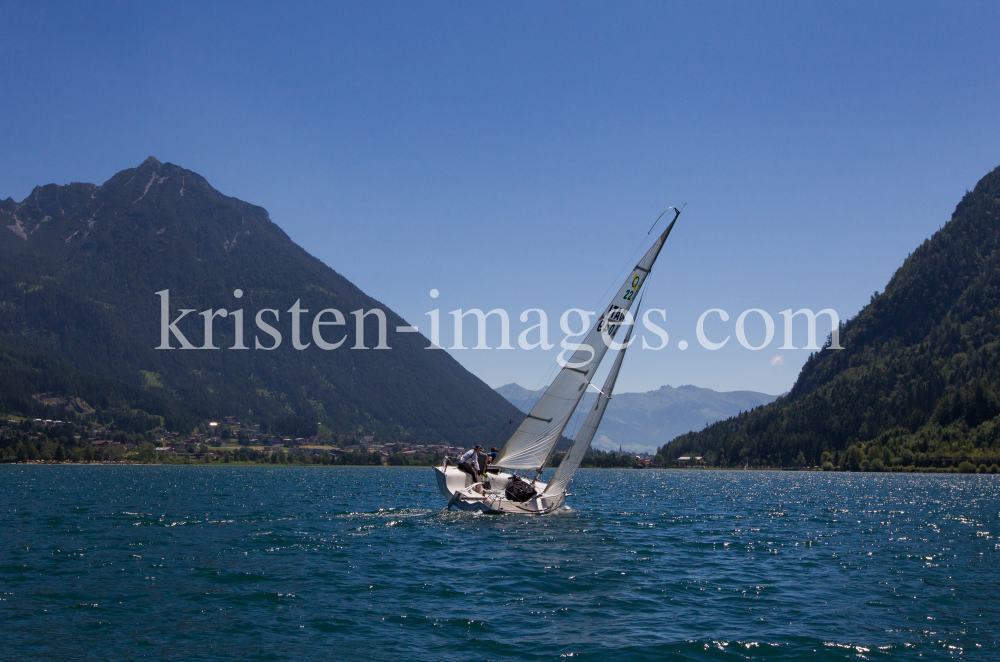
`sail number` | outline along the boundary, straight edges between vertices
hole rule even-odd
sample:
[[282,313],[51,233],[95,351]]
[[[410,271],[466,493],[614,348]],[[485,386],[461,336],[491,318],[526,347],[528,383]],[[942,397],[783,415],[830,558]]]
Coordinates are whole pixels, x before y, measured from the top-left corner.
[[[625,309],[616,305],[611,304],[606,312],[599,321],[597,327],[597,331],[601,332],[605,324],[608,324],[607,333],[613,338],[626,315]],[[638,291],[641,284],[639,275],[636,271],[633,276],[631,283],[631,288],[626,290],[623,296],[624,300],[632,300]]]
[[637,273],[633,277],[631,284],[631,289],[627,289],[623,296],[623,299],[628,300],[632,300],[638,291],[640,283],[640,279]]

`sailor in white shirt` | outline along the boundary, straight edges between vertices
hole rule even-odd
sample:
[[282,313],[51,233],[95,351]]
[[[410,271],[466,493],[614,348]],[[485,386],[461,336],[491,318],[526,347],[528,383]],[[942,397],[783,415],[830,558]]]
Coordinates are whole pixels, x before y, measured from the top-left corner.
[[479,475],[480,469],[477,455],[482,451],[482,445],[476,445],[473,449],[468,451],[461,456],[458,466],[460,470],[472,476],[474,483],[479,482]]

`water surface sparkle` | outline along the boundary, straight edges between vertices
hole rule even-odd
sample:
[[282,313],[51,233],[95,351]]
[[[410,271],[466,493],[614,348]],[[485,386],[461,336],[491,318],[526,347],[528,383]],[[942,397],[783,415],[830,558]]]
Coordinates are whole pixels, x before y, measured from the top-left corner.
[[0,611],[5,659],[238,658],[249,660],[310,659],[610,659],[688,659],[692,660],[946,658],[992,656],[1000,646],[1000,477],[755,472],[582,470],[571,488],[570,509],[548,517],[488,516],[445,511],[430,470],[393,468],[61,466],[0,465],[0,531]]

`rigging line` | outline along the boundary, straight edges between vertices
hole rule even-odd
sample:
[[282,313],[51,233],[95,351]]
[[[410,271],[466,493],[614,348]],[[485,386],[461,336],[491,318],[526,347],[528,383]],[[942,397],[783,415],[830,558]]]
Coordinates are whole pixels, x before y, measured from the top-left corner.
[[[541,389],[543,384],[549,385],[554,378],[553,373],[558,363],[551,365],[538,382],[533,390],[520,401],[520,406],[516,407],[522,412],[529,398],[533,396],[537,391]],[[627,269],[623,267],[615,276],[606,290],[597,300],[600,303]],[[636,248],[626,264],[631,264],[634,258],[643,247],[646,241],[644,238]],[[678,209],[675,207],[671,206],[659,215],[653,225],[647,233],[647,237],[665,213],[671,209]],[[574,422],[571,418],[570,424],[567,427],[573,426]],[[685,202],[680,209],[681,212],[686,206]],[[575,417],[577,412],[573,412]],[[630,266],[627,270],[631,270]]]
[[685,202],[680,209],[673,206],[669,207],[663,212],[661,214],[656,220],[647,233],[647,237],[651,233],[653,229],[662,217],[666,212],[672,209],[676,210],[678,216],[683,210],[686,206]]
[[[554,373],[558,371],[556,369],[559,364],[557,362],[550,365],[549,367],[536,384],[536,388],[532,391],[532,395],[538,391],[548,387],[548,386],[554,378]],[[522,403],[523,406],[527,401],[527,396]]]
[[[621,275],[625,272],[632,269],[632,266],[628,266],[627,270],[624,266],[614,277],[611,281],[611,283],[602,295],[597,299],[598,303],[602,302],[607,295],[616,283],[618,283]],[[633,264],[633,260],[645,244],[646,239],[643,239],[628,260],[626,264],[631,265]],[[595,311],[599,307],[594,305]],[[603,309],[603,306],[599,308]]]
[[[644,287],[639,299],[636,303],[636,310],[630,331],[636,327],[638,323],[638,317],[641,310],[646,288]],[[576,425],[574,421],[579,419],[580,415],[586,412],[589,414],[591,408],[590,403],[585,407],[580,406],[584,403],[582,398],[580,404],[574,412],[571,420],[571,424]],[[592,382],[588,382],[588,386],[592,387],[609,401],[611,400],[611,396],[598,387]],[[580,432],[586,422],[585,418],[575,429],[572,439],[575,442],[576,437]],[[628,347],[624,347],[617,351],[624,351]],[[630,337],[627,332],[626,338]],[[566,429],[570,429],[569,424]],[[634,342],[637,338],[631,341]],[[596,372],[595,377],[596,379]]]
[[[550,365],[550,366],[538,381],[532,390],[520,400],[520,404],[514,406],[517,406],[518,410],[525,414],[524,408],[529,399],[535,395],[538,391],[548,387],[548,386],[554,378],[553,373],[558,364],[558,363]],[[533,409],[535,403],[537,405],[537,400],[532,406]]]
[[[622,268],[616,275],[606,290],[598,299],[598,303],[604,300],[604,298],[625,271],[629,270],[633,267],[628,267],[628,269]],[[644,238],[640,243],[631,256],[626,264],[632,264],[633,260],[645,243],[646,239]],[[671,209],[677,210],[677,208],[672,206],[662,212],[657,218],[653,225],[647,233],[647,237],[665,213]],[[680,209],[681,212],[686,206],[685,202]]]
[[[554,378],[548,379],[549,375],[552,375],[559,364],[553,364],[542,377],[534,390],[533,390],[520,401],[520,406],[515,405],[520,413],[526,414],[523,408],[531,397],[535,395],[541,389],[544,382],[546,388]],[[512,432],[500,446],[501,452],[514,433]],[[546,429],[543,433],[538,436],[536,440],[540,439],[550,433],[551,429]],[[537,404],[538,400],[532,406],[532,408]],[[542,396],[545,395],[543,390]],[[542,398],[539,395],[539,400]]]
[[497,432],[491,437],[490,446],[493,447],[505,432],[509,432],[511,426],[513,422],[510,418],[505,428],[501,429],[498,428]]
[[[589,403],[588,407],[582,408],[578,405],[577,409],[574,410],[573,414],[562,435],[574,441],[579,432],[582,428],[584,421],[579,420],[583,411],[589,411]],[[572,437],[565,433],[569,430],[573,430]],[[581,405],[583,401],[583,398],[581,398]],[[553,446],[553,451],[556,449]]]
[[589,386],[593,387],[595,390],[609,400],[612,398],[601,389],[596,386],[592,383],[590,383]]
[[632,330],[639,324],[638,323],[639,314],[642,308],[642,302],[646,293],[649,288],[645,287],[646,283],[644,281],[643,286],[643,290],[640,294],[640,298],[637,302],[636,311],[633,317]]
[[[573,428],[575,427],[576,431],[574,435],[579,433],[580,428],[582,428],[582,422],[578,424],[577,422],[579,418],[578,414],[584,410],[578,407],[572,414],[570,419],[567,424],[564,428],[561,436],[565,436],[566,429]],[[549,369],[545,374],[541,380],[539,380],[539,383],[531,394],[527,396],[521,401],[521,406],[517,408],[523,411],[522,407],[524,406],[527,401],[528,397],[538,391],[543,381],[547,381],[550,385],[552,380],[548,379],[549,375],[553,373],[556,368],[558,364],[554,364],[556,365],[551,365]],[[598,299],[599,302],[603,300],[604,298],[620,277],[626,270],[625,268],[622,268],[611,282],[611,283],[602,295]],[[665,213],[671,209],[677,210],[677,215],[686,207],[686,203],[680,208],[682,209],[678,211],[676,207],[671,207],[666,210],[660,214],[656,220],[653,225],[647,233],[647,237]],[[646,241],[644,238],[640,243],[630,257],[627,264],[631,264],[633,260],[638,253],[643,247]],[[642,295],[640,298],[639,304],[636,315],[638,315],[638,311],[641,309],[641,305]],[[635,325],[635,321],[636,317],[633,317],[633,326]],[[546,434],[541,436],[547,436],[549,431],[546,431]],[[552,379],[556,378],[553,375]],[[558,445],[558,438],[556,442]],[[507,445],[505,441],[504,446]],[[540,435],[539,439],[542,438]],[[596,389],[599,391],[601,389]],[[508,442],[510,439],[508,437]],[[631,270],[631,267],[628,268]],[[579,425],[579,427],[575,426]]]
[[[525,406],[530,398],[534,396],[541,389],[544,383],[546,387],[552,380],[548,377],[552,375],[555,368],[558,364],[552,364],[542,376],[536,384],[535,388],[531,390],[528,394],[521,398],[518,405],[514,405],[518,410],[519,413],[524,414],[528,413],[524,411]],[[507,438],[500,447],[502,451],[503,448],[510,439],[511,435],[508,435]],[[509,432],[510,426],[509,424],[507,430]],[[498,432],[497,437],[502,433]],[[532,406],[537,403],[537,400]]]
[[[586,411],[589,416],[590,407],[591,402],[584,407],[583,405],[586,395],[580,401],[562,435],[575,441],[576,436],[578,435],[586,421],[580,419]],[[629,311],[626,316],[632,316],[632,323],[631,328],[634,329],[638,324],[639,314],[641,310],[643,300],[646,292],[646,288],[644,283],[640,297],[636,303],[636,311],[634,315]],[[592,380],[588,382],[588,387],[593,387],[596,391],[610,400],[611,396],[595,385]],[[565,432],[572,430],[573,432],[572,437]],[[596,371],[594,377],[596,378],[597,374]]]
[[[495,439],[497,439],[502,432],[502,428],[504,425],[502,422],[498,422],[491,433],[491,437],[490,437],[493,441],[489,442],[491,445],[495,443]],[[510,418],[507,425],[508,427],[513,422]]]
[[[568,423],[561,436],[574,441],[586,421],[585,415],[589,413],[592,403],[588,403],[584,406],[586,398],[586,392],[574,410]],[[594,386],[592,382],[588,382],[587,386]],[[572,430],[572,435],[567,433]],[[555,452],[555,446],[552,451]],[[599,390],[595,385],[595,389]]]

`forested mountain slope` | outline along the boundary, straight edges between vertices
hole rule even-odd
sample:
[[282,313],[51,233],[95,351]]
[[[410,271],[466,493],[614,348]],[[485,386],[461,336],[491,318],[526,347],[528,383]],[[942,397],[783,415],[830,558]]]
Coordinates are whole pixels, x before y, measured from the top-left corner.
[[128,432],[144,432],[163,425],[170,429],[188,430],[199,422],[197,415],[177,399],[157,390],[152,390],[78,370],[63,361],[17,346],[7,341],[0,341],[0,412],[33,418],[74,421],[84,418],[98,424],[113,423],[115,428]]
[[720,466],[786,466],[805,464],[848,469],[921,468],[990,465],[1000,460],[1000,344],[1000,167],[983,178],[959,203],[950,221],[911,254],[884,289],[857,316],[842,325],[840,340],[843,350],[824,349],[809,358],[791,392],[775,402],[675,439],[659,451],[668,460],[687,454],[701,454]]
[[[181,405],[172,422],[227,415],[256,421],[289,415],[312,416],[335,431],[417,441],[486,442],[511,419],[521,420],[518,411],[444,352],[425,349],[430,343],[418,333],[395,333],[408,323],[291,241],[262,208],[222,194],[196,173],[151,157],[136,168],[122,171],[100,186],[78,183],[37,187],[24,201],[0,200],[0,333],[13,362],[23,366],[27,357],[45,357],[73,369],[162,396],[154,408]],[[161,348],[161,300],[156,292],[170,290],[169,321],[177,320],[180,308],[194,310],[176,325],[194,347],[205,345],[203,310],[243,310],[243,342],[249,349],[239,349],[234,315],[214,318],[212,341],[217,350]],[[350,312],[384,310],[389,350],[356,349],[355,319]],[[313,340],[312,323],[317,312],[332,308],[342,312],[345,325],[320,327],[327,342],[347,338],[337,350],[321,350]],[[256,346],[271,347],[275,340],[258,326],[254,317],[263,309],[274,309],[263,318],[282,335],[282,342],[273,352]],[[306,349],[294,349],[290,309],[297,300],[304,310],[298,335]],[[364,345],[372,349],[379,344],[378,319],[372,314],[365,319]],[[392,265],[372,263],[372,269],[392,269]],[[376,258],[376,247],[358,247]],[[5,398],[9,404],[24,393]],[[331,313],[323,321],[337,321]]]

